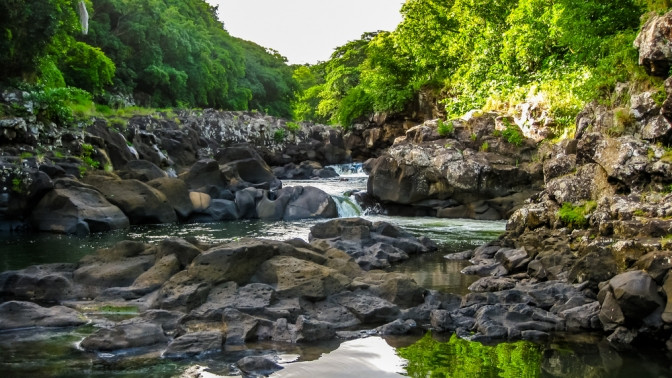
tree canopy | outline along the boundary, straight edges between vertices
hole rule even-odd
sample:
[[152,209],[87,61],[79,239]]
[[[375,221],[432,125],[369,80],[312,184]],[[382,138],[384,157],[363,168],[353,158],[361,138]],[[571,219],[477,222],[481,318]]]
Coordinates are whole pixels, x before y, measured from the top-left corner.
[[156,107],[210,107],[234,110],[259,109],[273,115],[289,116],[297,85],[290,68],[283,57],[256,44],[230,36],[216,16],[217,9],[201,0],[87,0],[86,5],[90,16],[88,34],[83,36],[77,12],[78,0],[8,0],[0,4],[0,47],[5,53],[0,56],[0,82],[26,81],[50,87],[70,86],[84,89],[104,100],[106,93],[132,95],[138,105]]
[[528,95],[541,96],[550,115],[560,122],[567,122],[586,101],[597,99],[613,88],[617,80],[626,80],[637,75],[636,52],[632,45],[641,21],[640,16],[649,10],[664,11],[670,8],[667,0],[623,0],[619,2],[556,0],[406,0],[401,10],[404,19],[393,32],[369,33],[336,49],[330,60],[314,66],[296,68],[295,76],[304,77],[311,76],[313,80],[300,80],[302,92],[294,106],[296,117],[302,119],[325,120],[346,125],[359,117],[378,111],[399,111],[409,106],[421,91],[428,91],[439,98],[447,116],[460,116],[472,109],[488,108],[495,109],[520,102]]

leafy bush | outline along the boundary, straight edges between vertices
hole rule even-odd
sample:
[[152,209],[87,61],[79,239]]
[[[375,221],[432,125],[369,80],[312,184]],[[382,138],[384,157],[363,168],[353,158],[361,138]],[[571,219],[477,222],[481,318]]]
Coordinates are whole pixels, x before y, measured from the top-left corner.
[[280,143],[284,141],[286,137],[286,134],[284,129],[276,129],[273,135],[273,139],[276,143]]
[[46,88],[39,86],[28,92],[27,99],[33,102],[34,111],[39,118],[44,121],[50,121],[62,126],[66,126],[74,120],[72,108],[74,106],[85,104],[91,105],[91,95],[86,91],[76,88],[71,87],[57,88]]
[[570,228],[585,228],[588,224],[588,215],[594,211],[597,205],[595,201],[588,201],[583,204],[575,206],[572,204],[567,202],[563,203],[562,207],[558,210],[558,218]]
[[286,124],[287,128],[290,132],[294,134],[298,132],[301,128],[301,127],[298,123],[294,122],[287,122]]
[[452,121],[450,122],[444,122],[443,120],[439,119],[437,122],[437,131],[439,135],[443,137],[446,136],[451,135],[454,131],[454,125]]
[[505,123],[505,130],[502,131],[502,136],[507,142],[516,146],[521,146],[524,140],[524,137],[517,125],[512,124],[505,120],[504,125]]

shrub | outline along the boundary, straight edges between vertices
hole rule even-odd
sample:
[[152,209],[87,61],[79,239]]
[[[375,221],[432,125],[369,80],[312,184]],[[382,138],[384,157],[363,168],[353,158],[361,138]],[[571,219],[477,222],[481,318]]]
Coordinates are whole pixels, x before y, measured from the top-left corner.
[[285,131],[284,129],[277,129],[274,133],[273,138],[276,143],[280,143],[284,141],[286,136]]
[[580,205],[575,206],[570,203],[566,202],[561,207],[558,212],[558,218],[570,228],[585,228],[588,224],[588,215],[594,211],[597,205],[595,201],[588,201]]
[[509,123],[508,121],[505,121],[505,130],[502,131],[502,136],[507,142],[516,146],[521,146],[524,140],[524,137],[521,132],[517,125]]
[[445,121],[439,119],[437,122],[437,131],[439,135],[443,137],[452,134],[454,130],[454,124],[451,122],[443,122]]
[[486,140],[485,143],[484,141],[480,148],[480,151],[487,152],[489,148],[489,144]]
[[289,131],[294,134],[298,132],[299,131],[301,127],[298,123],[294,122],[287,122],[286,125]]

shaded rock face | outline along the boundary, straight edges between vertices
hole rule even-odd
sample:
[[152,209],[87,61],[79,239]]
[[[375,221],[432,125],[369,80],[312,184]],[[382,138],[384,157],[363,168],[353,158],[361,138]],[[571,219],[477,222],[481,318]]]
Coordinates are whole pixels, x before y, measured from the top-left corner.
[[521,205],[524,198],[512,195],[539,187],[541,165],[530,164],[534,143],[530,140],[518,148],[495,135],[495,115],[487,114],[480,117],[453,121],[454,129],[452,136],[439,136],[436,130],[436,120],[408,129],[405,137],[397,139],[392,147],[382,156],[366,163],[366,167],[369,172],[368,193],[386,205],[388,212],[447,217],[468,217],[480,219],[503,219]]
[[70,234],[87,234],[91,232],[98,232],[114,230],[128,227],[130,223],[128,218],[121,209],[108,201],[101,193],[90,187],[78,186],[55,188],[46,194],[35,207],[31,215],[31,222],[37,230]]

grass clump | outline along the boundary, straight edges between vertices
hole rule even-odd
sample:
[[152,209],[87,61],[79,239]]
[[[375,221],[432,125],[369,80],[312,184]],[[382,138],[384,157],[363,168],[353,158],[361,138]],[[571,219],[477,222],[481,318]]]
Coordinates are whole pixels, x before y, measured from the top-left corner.
[[439,119],[437,122],[437,131],[440,136],[444,137],[450,135],[454,132],[454,124],[451,122],[444,122],[443,120]]
[[569,227],[577,229],[586,228],[588,225],[588,215],[594,211],[597,206],[596,201],[588,201],[584,203],[576,206],[568,202],[563,203],[562,207],[558,211],[558,218]]

